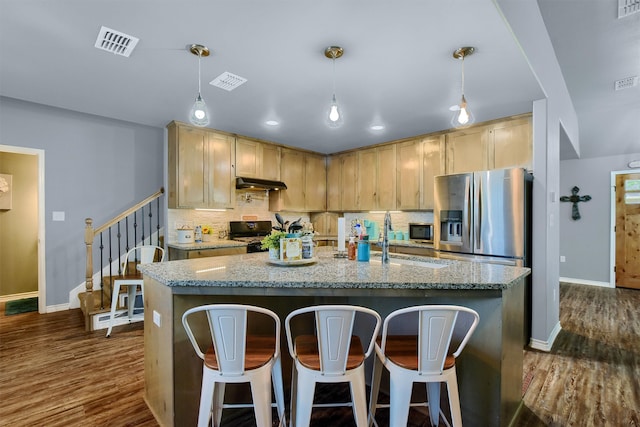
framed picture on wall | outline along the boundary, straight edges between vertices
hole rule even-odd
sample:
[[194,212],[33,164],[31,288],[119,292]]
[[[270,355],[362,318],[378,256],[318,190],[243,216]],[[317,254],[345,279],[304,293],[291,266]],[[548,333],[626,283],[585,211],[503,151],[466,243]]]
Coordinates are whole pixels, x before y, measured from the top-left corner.
[[7,210],[12,209],[12,175],[8,174],[0,174],[0,210]]

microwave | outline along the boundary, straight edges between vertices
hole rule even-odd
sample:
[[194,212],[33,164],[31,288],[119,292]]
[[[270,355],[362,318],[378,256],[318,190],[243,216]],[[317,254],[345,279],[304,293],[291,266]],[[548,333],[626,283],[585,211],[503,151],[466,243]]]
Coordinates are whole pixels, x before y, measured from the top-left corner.
[[409,223],[409,236],[410,240],[418,241],[424,243],[433,243],[433,239],[434,231],[432,223]]

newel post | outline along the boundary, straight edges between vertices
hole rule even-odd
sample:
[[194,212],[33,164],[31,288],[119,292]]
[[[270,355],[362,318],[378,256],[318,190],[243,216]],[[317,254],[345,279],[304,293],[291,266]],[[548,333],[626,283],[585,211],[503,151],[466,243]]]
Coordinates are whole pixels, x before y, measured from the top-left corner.
[[94,308],[93,289],[93,267],[92,246],[94,239],[94,231],[92,225],[93,220],[90,218],[85,218],[85,235],[86,257],[86,292],[84,301],[85,331],[91,331],[91,324],[90,311]]

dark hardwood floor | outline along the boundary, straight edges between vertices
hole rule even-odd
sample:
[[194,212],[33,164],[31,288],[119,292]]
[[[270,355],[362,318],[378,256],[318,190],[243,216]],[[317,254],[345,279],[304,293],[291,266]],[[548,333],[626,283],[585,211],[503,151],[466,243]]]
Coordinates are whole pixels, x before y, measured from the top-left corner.
[[[42,315],[35,313],[4,316],[4,304],[0,302],[0,426],[158,426],[144,401],[143,332],[141,324],[118,327],[111,338],[105,338],[104,331],[85,333],[79,309]],[[549,353],[525,350],[524,375],[532,378],[524,397],[525,407],[515,425],[519,427],[540,426],[640,426],[640,291],[600,288],[582,285],[561,284],[561,323],[563,328]],[[315,410],[312,426],[344,427],[353,425],[350,409]],[[225,425],[239,427],[252,425],[251,415],[239,418],[230,416]],[[413,414],[410,426],[429,425],[420,415]],[[382,425],[385,414],[380,411]]]

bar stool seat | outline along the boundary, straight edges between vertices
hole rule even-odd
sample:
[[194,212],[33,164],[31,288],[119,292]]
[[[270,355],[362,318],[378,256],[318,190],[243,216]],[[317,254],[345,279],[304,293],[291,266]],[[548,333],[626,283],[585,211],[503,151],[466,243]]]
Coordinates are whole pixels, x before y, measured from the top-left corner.
[[[364,361],[372,352],[381,321],[379,314],[368,308],[346,305],[325,305],[301,308],[290,313],[285,320],[285,329],[289,351],[294,362],[292,370],[291,405],[290,418],[291,426],[309,427],[312,409],[318,406],[326,407],[347,405],[352,407],[355,421],[358,427],[365,427],[367,423],[367,410]],[[345,383],[349,383],[351,394],[351,403],[328,403],[314,406],[315,383]],[[306,315],[313,316],[315,335],[301,333],[295,334],[297,329],[292,327],[292,322]],[[360,337],[353,332],[357,316],[363,323],[358,332],[366,337],[364,349]]]
[[[370,399],[370,424],[376,424],[375,419],[376,408],[386,407],[390,409],[389,426],[406,426],[410,406],[428,406],[431,425],[438,426],[441,415],[447,426],[462,427],[462,422],[455,365],[456,360],[469,340],[479,321],[478,312],[465,307],[448,305],[424,305],[396,310],[385,318],[381,337],[377,340],[375,348],[376,353]],[[384,367],[389,371],[390,385],[390,404],[378,404],[378,396],[381,374]],[[411,403],[412,386],[414,382],[426,384],[428,402]],[[447,387],[451,416],[451,425],[440,408],[440,388],[443,381]],[[416,324],[417,335],[390,335],[389,331],[393,324],[402,324],[403,328],[412,323]]]
[[[202,381],[198,419],[198,427],[206,427],[213,419],[213,426],[220,426],[223,409],[253,407],[257,426],[262,427],[272,427],[272,407],[276,407],[280,426],[285,426],[285,412],[280,351],[280,335],[281,323],[279,318],[274,312],[260,307],[237,304],[210,304],[189,309],[182,315],[182,322],[188,337],[196,353],[203,361]],[[228,404],[223,402],[226,383],[250,383],[252,403]],[[207,351],[203,352],[200,347],[205,341],[204,337],[196,338],[189,322],[197,323],[197,313],[205,313],[209,329]],[[267,329],[271,331],[267,336],[250,333],[254,324],[257,329]],[[272,403],[272,386],[276,402]]]

